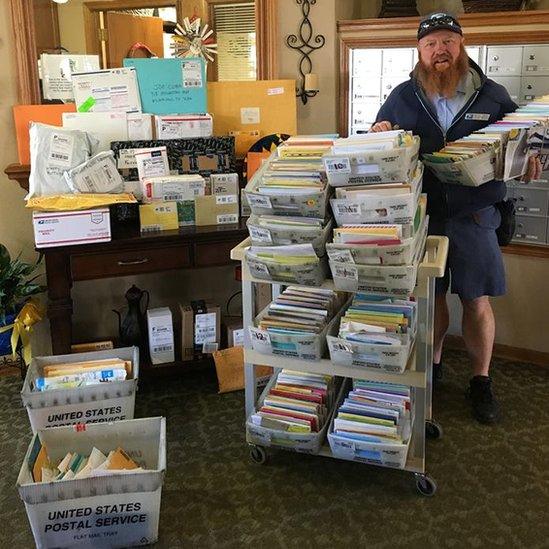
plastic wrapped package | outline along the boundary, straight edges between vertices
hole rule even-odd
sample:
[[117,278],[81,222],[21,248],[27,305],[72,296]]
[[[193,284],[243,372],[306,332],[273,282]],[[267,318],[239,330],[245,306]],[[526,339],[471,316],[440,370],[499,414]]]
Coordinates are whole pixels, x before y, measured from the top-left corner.
[[31,171],[29,179],[29,192],[27,197],[66,194],[71,192],[63,173],[81,164],[89,159],[98,143],[97,139],[80,130],[68,130],[63,128],[36,123],[31,123],[30,132]]
[[110,193],[115,194],[124,192],[124,182],[117,169],[114,159],[114,153],[111,151],[102,151],[76,167],[64,172],[64,176],[71,191],[78,193]]

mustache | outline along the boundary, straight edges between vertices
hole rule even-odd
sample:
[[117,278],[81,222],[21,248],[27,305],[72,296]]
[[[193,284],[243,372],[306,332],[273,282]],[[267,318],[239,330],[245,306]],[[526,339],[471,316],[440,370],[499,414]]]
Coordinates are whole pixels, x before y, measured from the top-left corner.
[[451,58],[450,56],[446,54],[441,54],[443,55],[438,56],[433,59],[433,63],[446,61],[451,62]]

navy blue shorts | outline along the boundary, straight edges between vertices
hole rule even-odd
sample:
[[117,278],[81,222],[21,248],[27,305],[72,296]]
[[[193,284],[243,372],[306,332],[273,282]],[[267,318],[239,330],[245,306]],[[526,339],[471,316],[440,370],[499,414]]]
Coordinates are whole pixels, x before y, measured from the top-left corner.
[[506,289],[503,259],[495,231],[499,226],[501,219],[499,212],[493,205],[463,217],[445,219],[447,220],[430,219],[428,234],[448,236],[449,240],[448,261],[444,278],[436,278],[436,294],[443,294],[447,292],[451,282],[451,292],[459,295],[461,299],[470,300],[483,296],[497,296],[505,294]]

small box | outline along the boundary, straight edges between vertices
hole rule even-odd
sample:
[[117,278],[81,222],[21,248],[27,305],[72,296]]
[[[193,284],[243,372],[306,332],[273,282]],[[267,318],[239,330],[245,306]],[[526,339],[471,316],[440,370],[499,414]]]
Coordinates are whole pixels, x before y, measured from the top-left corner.
[[195,211],[196,225],[199,226],[213,225],[232,224],[238,223],[239,219],[239,209],[238,194],[233,195],[221,195],[199,196],[195,198]]
[[204,303],[203,301],[197,301],[190,305],[180,305],[181,321],[182,346],[181,357],[183,361],[189,361],[194,359],[196,355],[213,352],[219,349],[221,329],[221,320],[220,307],[216,305]]
[[244,346],[244,338],[243,321],[241,317],[225,317],[223,320],[223,325],[225,329],[226,343],[228,348],[238,346]]
[[54,212],[33,212],[33,223],[36,247],[41,248],[61,246],[68,246],[111,241],[111,232],[109,208],[98,208],[89,210]]
[[185,115],[175,115],[155,116],[155,123],[157,139],[161,140],[205,137],[211,137],[213,134],[213,123],[212,116],[208,114],[189,114]]
[[143,140],[147,141],[155,139],[153,121],[154,115],[141,113],[128,113],[127,118],[127,124],[128,140],[132,141]]
[[197,174],[192,175],[178,175],[146,178],[142,182],[142,194],[144,202],[151,202],[155,200],[168,201],[193,200],[197,196],[202,196],[206,194],[205,189],[206,185],[203,177]]
[[154,202],[150,204],[144,204],[139,206],[139,212],[141,232],[148,232],[170,230],[177,230],[179,227],[177,202]]
[[147,310],[147,316],[149,343],[149,347],[152,365],[170,362],[174,362],[175,358],[174,334],[173,329],[172,313],[168,307],[152,309]]
[[239,181],[238,174],[234,173],[232,174],[211,174],[210,178],[211,186],[211,194],[216,195],[216,194],[235,195],[239,195]]

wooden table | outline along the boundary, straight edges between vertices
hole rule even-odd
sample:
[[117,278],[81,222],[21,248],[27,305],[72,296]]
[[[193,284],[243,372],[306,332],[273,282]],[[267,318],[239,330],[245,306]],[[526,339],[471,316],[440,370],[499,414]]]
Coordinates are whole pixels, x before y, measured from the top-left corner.
[[[52,350],[54,354],[69,354],[72,340],[72,323],[73,303],[71,291],[74,282],[173,270],[211,267],[231,264],[230,251],[249,234],[243,221],[238,224],[200,227],[187,227],[174,231],[164,231],[156,233],[140,234],[138,226],[113,225],[112,242],[39,249],[45,258],[48,300],[48,317],[50,322]],[[18,181],[23,188],[28,188],[28,167],[13,165],[6,169],[7,176]],[[148,364],[143,364],[141,369],[143,374],[155,372],[167,373],[189,363],[178,362],[153,368]]]

